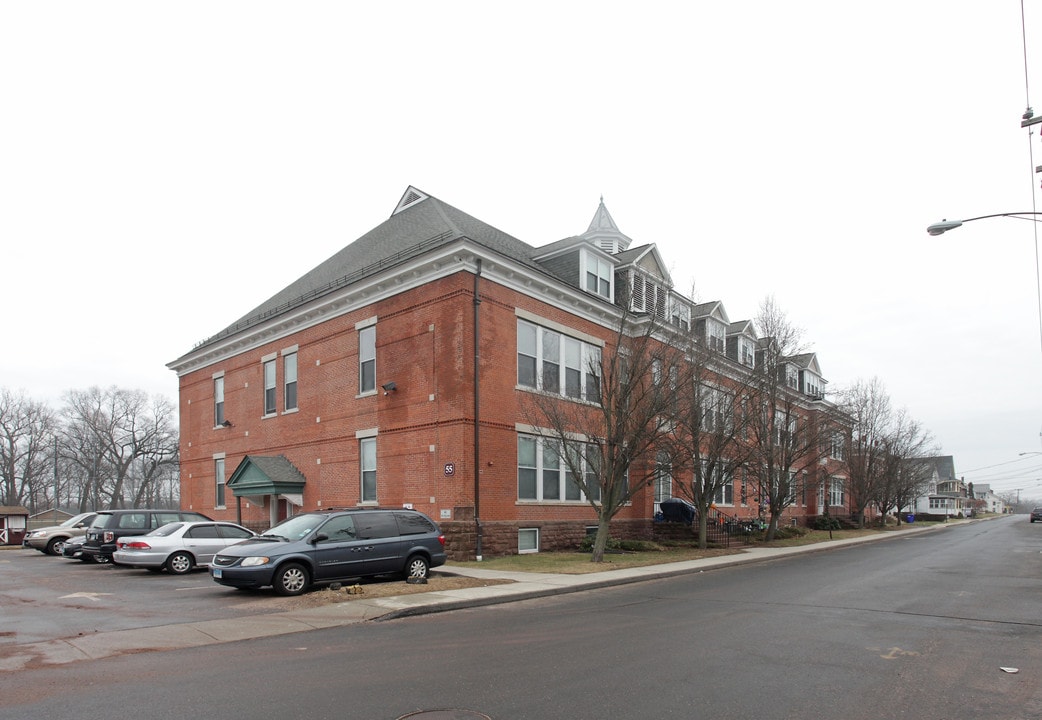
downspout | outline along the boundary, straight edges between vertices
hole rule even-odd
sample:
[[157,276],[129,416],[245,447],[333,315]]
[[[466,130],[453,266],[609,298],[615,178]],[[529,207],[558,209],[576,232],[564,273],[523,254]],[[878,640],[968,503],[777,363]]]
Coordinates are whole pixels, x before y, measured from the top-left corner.
[[476,537],[475,550],[476,561],[482,561],[482,528],[480,520],[480,469],[481,465],[480,440],[480,342],[479,309],[481,301],[479,293],[479,285],[481,274],[481,258],[476,260],[476,271],[474,279],[473,304],[473,337],[474,351],[473,386],[474,408],[474,516]]

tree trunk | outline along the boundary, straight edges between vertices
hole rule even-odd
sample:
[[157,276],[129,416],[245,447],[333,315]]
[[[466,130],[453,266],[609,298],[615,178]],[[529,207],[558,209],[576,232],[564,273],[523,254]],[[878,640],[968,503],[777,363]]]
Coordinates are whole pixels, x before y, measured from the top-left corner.
[[610,518],[606,517],[602,515],[598,521],[598,525],[591,556],[591,562],[598,563],[603,562],[605,548],[609,538],[610,522]]

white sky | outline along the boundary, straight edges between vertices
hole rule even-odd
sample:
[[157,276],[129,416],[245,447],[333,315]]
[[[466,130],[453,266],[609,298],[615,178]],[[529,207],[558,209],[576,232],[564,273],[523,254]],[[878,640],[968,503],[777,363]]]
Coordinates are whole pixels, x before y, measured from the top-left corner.
[[[1019,457],[1042,449],[1042,365],[1033,223],[1000,218],[975,222],[941,237],[929,238],[924,227],[938,220],[1031,209],[1042,145],[1019,126],[1027,101],[1020,0],[887,0],[856,4],[822,0],[719,2],[493,2],[297,3],[243,2],[12,2],[0,3],[0,261],[6,347],[0,355],[0,385],[57,404],[63,391],[112,384],[177,398],[176,376],[164,366],[387,218],[410,184],[536,246],[585,231],[601,195],[620,228],[638,244],[656,243],[682,291],[694,285],[698,300],[722,300],[732,320],[751,318],[767,294],[804,330],[833,389],[878,375],[895,401],[930,429],[965,479],[1042,496],[1042,456]],[[1042,10],[1027,7],[1028,68],[1042,116]]]

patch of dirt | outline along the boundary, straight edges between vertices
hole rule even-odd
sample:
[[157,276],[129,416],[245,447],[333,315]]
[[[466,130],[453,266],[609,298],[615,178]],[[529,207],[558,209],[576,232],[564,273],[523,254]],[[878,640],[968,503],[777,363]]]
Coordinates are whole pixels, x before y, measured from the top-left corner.
[[317,607],[340,602],[432,592],[498,585],[515,582],[507,579],[482,579],[460,576],[431,573],[426,584],[412,584],[400,579],[388,579],[380,578],[361,580],[356,583],[343,583],[337,590],[329,586],[308,592],[300,596],[279,599],[286,609],[299,609]]

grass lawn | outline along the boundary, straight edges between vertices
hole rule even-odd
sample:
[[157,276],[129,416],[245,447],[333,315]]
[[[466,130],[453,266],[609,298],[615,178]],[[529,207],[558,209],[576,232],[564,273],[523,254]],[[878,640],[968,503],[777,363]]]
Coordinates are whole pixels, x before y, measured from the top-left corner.
[[[740,553],[747,547],[782,547],[829,542],[829,531],[809,531],[803,528],[800,535],[767,543],[755,540],[746,546],[737,541],[728,548],[710,548],[703,551],[692,545],[676,546],[658,546],[653,550],[634,552],[607,552],[602,563],[591,563],[589,553],[573,552],[545,552],[489,558],[479,563],[474,561],[463,562],[451,561],[447,566],[479,567],[491,570],[518,572],[578,574],[594,573],[620,568],[660,564]],[[893,525],[884,530],[878,528],[855,530],[835,530],[832,534],[834,540],[878,534],[898,530]]]

